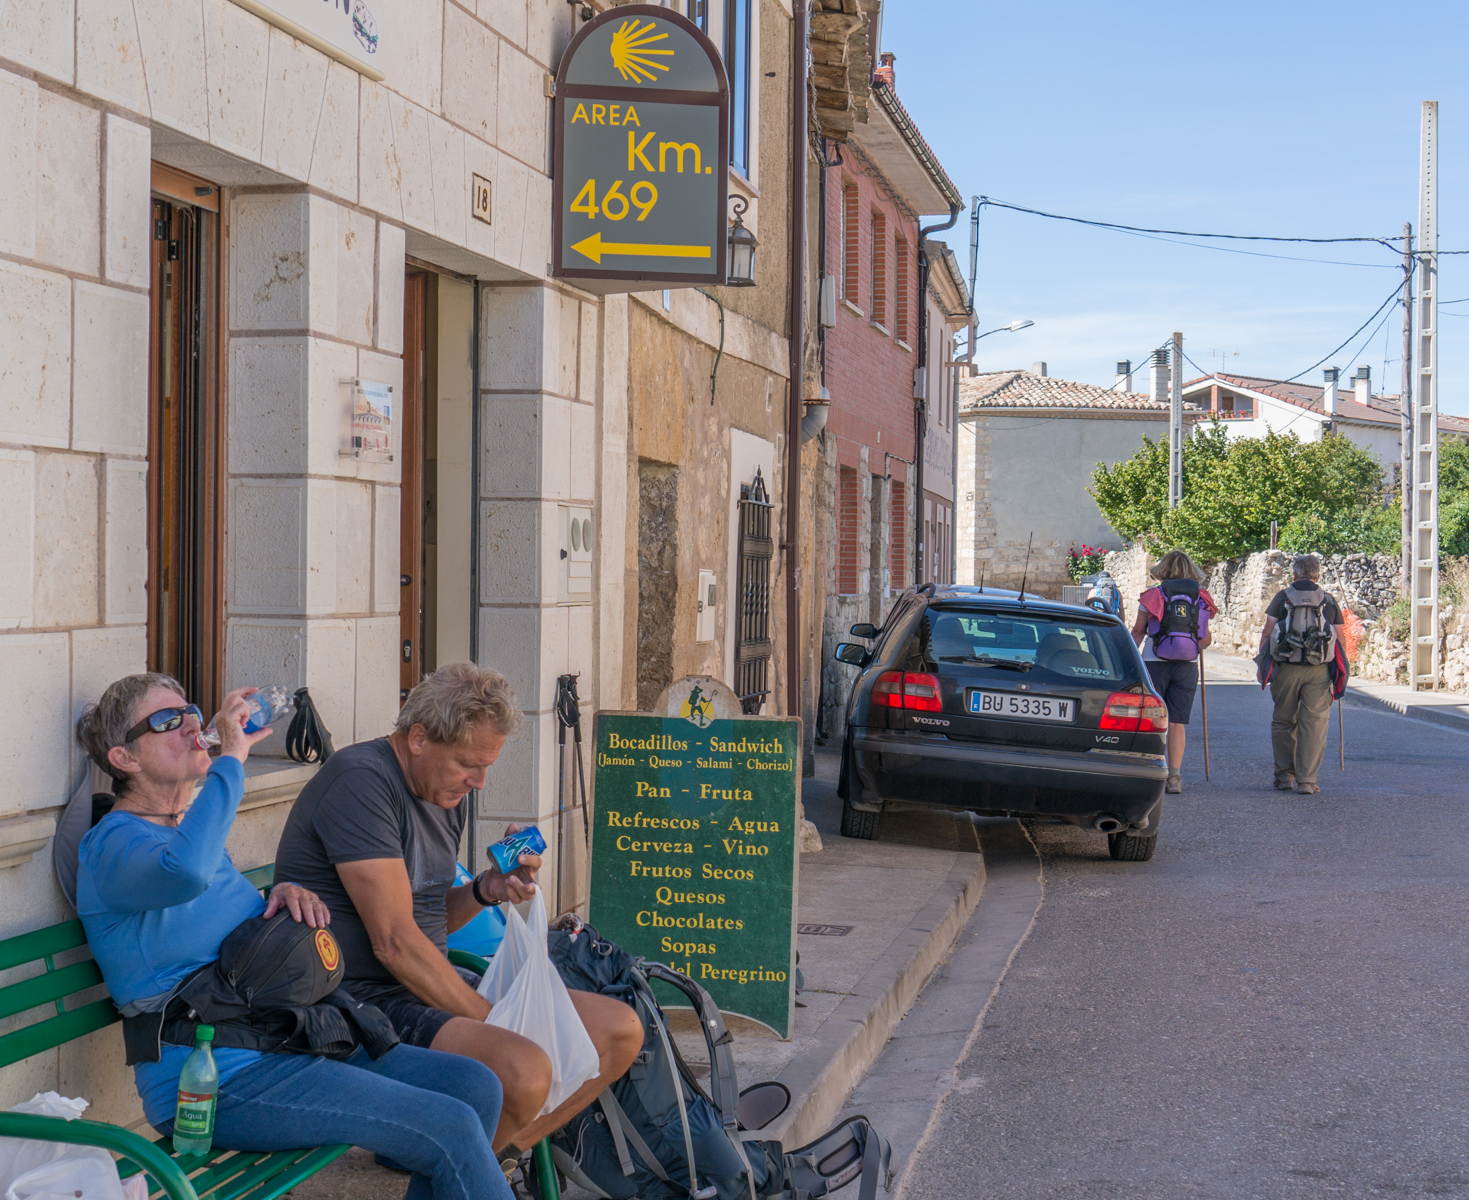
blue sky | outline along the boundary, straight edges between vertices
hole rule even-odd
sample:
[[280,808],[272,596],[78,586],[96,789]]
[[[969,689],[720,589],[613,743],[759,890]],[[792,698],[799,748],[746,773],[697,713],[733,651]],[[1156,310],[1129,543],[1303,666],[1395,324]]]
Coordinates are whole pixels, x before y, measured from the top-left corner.
[[[1439,249],[1469,249],[1469,73],[1465,67],[1469,8],[1432,0],[1416,5],[1239,0],[1231,5],[1109,4],[1034,0],[1005,4],[967,0],[885,0],[881,48],[896,53],[897,92],[965,197],[980,194],[1045,211],[1156,228],[1310,237],[1389,236],[1418,221],[1420,103],[1439,100]],[[1205,369],[1286,378],[1324,357],[1383,302],[1402,276],[1389,251],[1370,243],[1321,246],[1228,243],[1232,248],[1368,266],[1288,261],[1201,249],[986,208],[981,216],[977,303],[981,332],[1023,317],[1037,322],[1030,330],[995,335],[978,343],[981,370],[1025,367],[1044,359],[1052,376],[1110,385],[1117,359],[1132,358],[1146,388],[1146,353],[1180,328],[1188,356]],[[1441,409],[1469,416],[1468,303],[1442,309]],[[1375,392],[1400,387],[1401,309],[1394,309],[1360,354],[1367,332],[1324,365],[1371,367]],[[1441,260],[1440,300],[1469,297],[1468,255]],[[968,269],[968,211],[945,237]],[[1320,383],[1319,367],[1302,380]]]

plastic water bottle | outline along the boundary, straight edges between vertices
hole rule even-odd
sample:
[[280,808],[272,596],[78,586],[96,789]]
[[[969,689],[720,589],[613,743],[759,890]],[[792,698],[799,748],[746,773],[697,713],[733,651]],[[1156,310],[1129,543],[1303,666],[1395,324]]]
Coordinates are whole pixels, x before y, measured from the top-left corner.
[[[244,732],[254,733],[274,723],[290,712],[293,706],[292,693],[282,685],[268,685],[258,689],[254,694],[246,697],[244,701],[250,712],[244,726]],[[212,720],[210,725],[200,733],[199,740],[205,747],[220,745],[221,738]]]
[[212,1148],[218,1085],[218,1073],[211,1047],[214,1031],[211,1025],[199,1025],[196,1031],[196,1046],[187,1059],[181,1072],[173,1138],[174,1150],[181,1155],[204,1155]]

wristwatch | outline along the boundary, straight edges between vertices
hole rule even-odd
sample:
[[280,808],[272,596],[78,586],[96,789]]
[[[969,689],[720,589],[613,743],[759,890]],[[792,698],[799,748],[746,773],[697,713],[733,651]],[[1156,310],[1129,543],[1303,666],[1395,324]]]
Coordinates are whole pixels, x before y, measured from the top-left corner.
[[480,890],[480,876],[475,876],[472,882],[472,894],[476,902],[482,907],[498,906],[501,902],[495,899],[488,899],[483,896]]

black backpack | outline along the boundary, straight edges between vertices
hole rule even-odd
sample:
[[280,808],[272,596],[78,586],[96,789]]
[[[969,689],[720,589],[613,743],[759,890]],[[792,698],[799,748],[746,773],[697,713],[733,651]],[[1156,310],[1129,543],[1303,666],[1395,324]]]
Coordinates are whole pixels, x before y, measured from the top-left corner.
[[[860,1200],[874,1200],[879,1179],[890,1189],[890,1147],[861,1115],[850,1119],[809,1145],[786,1154],[780,1143],[753,1137],[789,1106],[789,1091],[780,1083],[759,1084],[739,1092],[730,1045],[733,1040],[712,997],[696,981],[662,964],[634,958],[587,926],[575,933],[554,930],[549,937],[549,955],[568,987],[616,997],[636,1009],[646,1030],[643,1049],[629,1071],[550,1139],[556,1165],[565,1176],[594,1195],[629,1200],[816,1200],[861,1176]],[[675,987],[689,999],[703,1030],[712,1066],[707,1093],[684,1062],[649,983],[655,979]]]

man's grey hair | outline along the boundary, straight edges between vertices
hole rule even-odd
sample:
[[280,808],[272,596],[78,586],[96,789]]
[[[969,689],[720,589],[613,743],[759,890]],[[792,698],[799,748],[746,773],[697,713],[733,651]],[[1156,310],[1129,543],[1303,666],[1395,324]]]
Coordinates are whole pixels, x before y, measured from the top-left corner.
[[443,666],[426,677],[411,691],[397,718],[395,730],[407,734],[415,724],[422,726],[432,742],[463,745],[471,739],[475,725],[486,721],[498,732],[510,737],[520,731],[522,717],[507,679],[498,672],[464,661]]
[[1303,579],[1314,581],[1319,580],[1321,567],[1320,559],[1314,554],[1305,554],[1295,556],[1292,563],[1293,577],[1298,580]]
[[131,781],[131,776],[115,767],[108,758],[109,749],[124,745],[128,731],[144,716],[137,711],[145,696],[155,688],[171,691],[181,696],[186,696],[183,686],[173,677],[160,673],[141,673],[123,677],[109,686],[95,704],[88,705],[77,722],[76,733],[78,740],[94,763],[114,780],[114,793],[120,796]]

